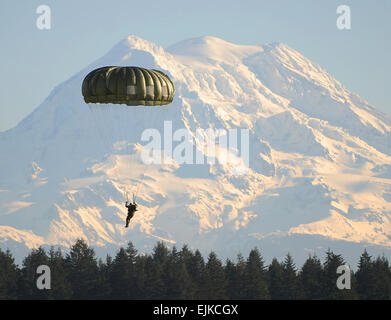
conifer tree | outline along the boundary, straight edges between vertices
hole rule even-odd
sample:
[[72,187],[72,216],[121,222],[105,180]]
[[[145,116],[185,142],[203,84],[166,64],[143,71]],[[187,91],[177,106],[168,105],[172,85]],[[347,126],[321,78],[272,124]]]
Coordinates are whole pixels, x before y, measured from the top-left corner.
[[133,293],[135,299],[147,299],[146,289],[147,287],[147,274],[146,270],[147,256],[145,255],[138,255],[135,259],[134,267],[135,279],[135,285]]
[[244,280],[246,285],[245,294],[245,299],[253,299],[257,300],[262,299],[269,299],[270,297],[268,288],[267,284],[267,280],[265,268],[263,259],[260,254],[257,248],[250,251],[249,256],[246,263],[245,278]]
[[59,300],[70,299],[72,296],[72,291],[71,286],[69,282],[66,268],[65,263],[65,259],[60,249],[55,250],[51,246],[48,257],[49,261],[49,265],[51,273],[51,289],[49,293],[50,295],[50,299]]
[[303,296],[302,294],[303,299],[312,300],[318,300],[323,298],[322,293],[322,279],[323,271],[321,261],[315,256],[310,255],[303,265],[300,275],[300,278],[303,290]]
[[113,264],[111,256],[107,255],[106,258],[106,262],[105,262],[101,259],[99,259],[98,264],[98,275],[99,275],[97,284],[98,290],[97,294],[96,299],[101,299],[105,300],[113,298],[111,285],[110,282],[110,277],[112,268],[112,264]]
[[144,284],[144,293],[146,299],[168,299],[167,292],[164,280],[165,262],[163,265],[161,261],[166,261],[167,257],[164,257],[164,260],[159,258],[158,257],[155,261],[154,257],[147,255],[145,262],[145,270],[146,278]]
[[337,279],[342,275],[337,273],[337,268],[346,264],[344,260],[340,254],[334,254],[330,249],[326,253],[325,261],[323,267],[323,278],[322,285],[323,299],[332,300],[350,300],[356,298],[355,287],[355,282],[354,275],[350,270],[351,285],[351,289],[338,289],[337,284]]
[[358,268],[356,273],[357,285],[357,292],[360,298],[360,299],[367,300],[372,299],[376,299],[375,294],[376,276],[374,270],[372,261],[372,257],[370,256],[365,249],[360,258]]
[[231,260],[227,259],[225,266],[225,274],[227,281],[227,295],[228,299],[238,299],[237,295],[238,296],[240,296],[237,289],[237,285],[238,283],[236,279],[237,278],[236,273],[237,275],[236,266]]
[[19,271],[14,259],[9,249],[4,252],[0,249],[0,300],[14,300],[18,298],[18,281]]
[[168,273],[167,270],[167,264],[169,260],[169,254],[170,256],[169,250],[166,245],[162,242],[158,242],[156,246],[154,247],[152,257],[153,258],[152,263],[150,266],[148,276],[149,274],[148,283],[154,284],[152,290],[152,296],[154,296],[158,299],[169,299],[168,293],[167,282]]
[[203,294],[206,299],[227,299],[226,290],[226,281],[224,269],[221,262],[217,257],[213,250],[209,255],[208,260],[205,267],[205,275],[206,275],[204,284],[203,289]]
[[153,249],[153,260],[157,263],[162,266],[167,262],[169,254],[169,251],[166,245],[162,242],[158,242],[156,246]]
[[130,263],[134,266],[134,265],[136,261],[136,257],[137,259],[138,254],[137,250],[131,241],[129,241],[126,249],[126,253],[128,257]]
[[49,299],[51,290],[39,289],[37,285],[37,281],[40,276],[37,272],[39,266],[44,265],[49,266],[49,259],[45,251],[41,246],[37,249],[33,249],[27,257],[23,261],[23,267],[21,271],[21,276],[19,280],[19,295],[21,299],[40,300]]
[[387,259],[383,256],[381,257],[377,257],[373,264],[373,271],[375,275],[375,287],[374,285],[375,292],[374,297],[379,300],[391,300],[391,271],[389,263]]
[[[237,256],[237,261],[235,266],[236,272],[236,279],[237,285],[236,283],[237,297],[239,299],[246,299],[246,295],[248,294],[246,287],[246,280],[249,280],[246,276],[248,271],[247,267],[247,263],[243,256],[239,253]],[[266,268],[265,270],[265,276],[266,284],[267,286],[267,281]]]
[[246,262],[241,254],[238,254],[237,259],[237,264],[228,259],[226,263],[225,270],[227,282],[227,295],[229,299],[237,300],[240,299],[246,299],[246,284],[245,280],[246,276]]
[[191,263],[191,260],[193,256],[193,253],[186,244],[184,246],[183,244],[181,251],[179,253],[180,259],[185,262],[187,266]]
[[110,274],[111,296],[112,298],[121,300],[131,298],[131,291],[134,287],[133,279],[134,275],[133,270],[133,265],[129,258],[127,253],[124,248],[120,248],[115,258],[111,267]]
[[276,258],[273,258],[272,262],[269,266],[267,274],[269,292],[272,300],[277,300],[284,299],[283,290],[283,283],[284,279],[283,274],[283,269],[281,265]]
[[365,300],[387,300],[391,298],[391,277],[389,264],[387,260],[383,257],[378,257],[374,262],[371,257],[365,249],[360,258],[357,271],[355,275],[357,283],[356,287],[357,293],[360,299]]
[[144,287],[143,293],[146,299],[169,299],[166,285],[167,273],[166,269],[169,258],[169,251],[166,245],[162,242],[158,242],[154,248],[152,255],[146,256],[144,263],[144,272],[145,276]]
[[301,295],[302,291],[296,267],[290,254],[288,253],[285,258],[282,264],[282,279],[283,281],[281,285],[281,299],[288,300],[292,300],[301,299],[302,297]]
[[186,264],[184,259],[181,257],[184,255],[177,251],[176,247],[174,246],[171,251],[169,258],[166,265],[166,276],[165,278],[167,290],[167,294],[169,299],[192,299],[194,296],[194,291],[195,289],[187,270]]
[[130,280],[129,287],[128,291],[130,300],[131,299],[137,299],[138,297],[137,276],[135,266],[138,254],[137,250],[133,244],[132,242],[128,242],[128,245],[126,249],[126,252],[130,269],[130,274],[129,276]]
[[194,285],[193,298],[196,299],[202,299],[204,295],[203,294],[204,283],[206,280],[205,262],[199,250],[196,250],[189,259],[186,259],[186,264],[187,270],[191,280]]
[[93,299],[97,298],[98,292],[97,293],[98,283],[98,268],[97,261],[94,250],[88,246],[84,240],[78,239],[72,247],[65,260],[67,272],[73,293],[72,299]]

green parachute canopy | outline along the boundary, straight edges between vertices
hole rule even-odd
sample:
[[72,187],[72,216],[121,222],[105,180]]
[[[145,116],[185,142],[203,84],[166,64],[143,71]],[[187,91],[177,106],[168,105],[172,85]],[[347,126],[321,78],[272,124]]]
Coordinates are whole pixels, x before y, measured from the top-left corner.
[[143,105],[153,106],[164,105],[171,103],[173,99],[175,91],[173,83],[167,75],[160,71],[152,69],[146,69],[138,67],[126,67],[109,66],[95,69],[87,75],[84,80],[82,86],[82,93],[86,103],[102,103],[125,104],[130,106]]

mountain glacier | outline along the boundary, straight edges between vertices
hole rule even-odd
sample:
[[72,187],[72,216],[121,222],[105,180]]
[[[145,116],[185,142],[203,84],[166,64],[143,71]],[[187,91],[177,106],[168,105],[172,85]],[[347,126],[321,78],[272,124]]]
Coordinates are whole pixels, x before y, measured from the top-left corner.
[[[233,44],[214,37],[204,37],[185,40],[166,49],[135,36],[129,36],[115,46],[105,55],[54,89],[41,105],[14,128],[0,134],[0,247],[8,247],[21,256],[27,249],[43,245],[56,245],[68,247],[78,238],[83,238],[98,251],[112,250],[131,241],[141,250],[149,251],[158,240],[181,247],[185,243],[206,253],[213,250],[227,258],[258,246],[266,258],[281,257],[289,251],[299,261],[314,252],[320,255],[329,247],[344,254],[348,261],[355,261],[365,246],[375,253],[391,254],[391,118],[371,106],[357,95],[350,92],[322,68],[285,44],[277,43],[250,46]],[[146,128],[155,128],[163,133],[164,121],[171,121],[173,130],[184,128],[194,137],[198,129],[249,129],[249,165],[246,174],[237,175],[217,157],[215,164],[180,164],[174,160],[161,164],[146,164],[140,159],[144,143],[140,139]],[[109,65],[123,66],[132,65],[161,70],[169,75],[175,84],[176,92],[173,103],[167,107],[117,107],[86,106],[81,95],[81,84],[87,73],[96,68]],[[128,229],[123,228],[126,215],[125,193],[137,193],[139,208]]]

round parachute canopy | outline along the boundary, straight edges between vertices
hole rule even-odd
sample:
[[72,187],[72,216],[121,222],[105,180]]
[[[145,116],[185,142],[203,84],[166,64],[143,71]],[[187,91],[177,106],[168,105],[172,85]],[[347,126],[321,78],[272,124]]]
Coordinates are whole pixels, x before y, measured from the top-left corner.
[[167,75],[160,71],[152,69],[146,69],[138,67],[124,67],[108,66],[94,70],[87,75],[84,80],[82,86],[82,93],[86,103],[102,103],[125,104],[130,106],[143,105],[153,106],[170,104],[173,99],[175,91],[173,83]]

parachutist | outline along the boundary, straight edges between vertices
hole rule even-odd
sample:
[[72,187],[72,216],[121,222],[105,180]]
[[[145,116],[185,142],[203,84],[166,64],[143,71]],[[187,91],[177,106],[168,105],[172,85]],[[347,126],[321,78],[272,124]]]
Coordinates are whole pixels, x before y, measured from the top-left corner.
[[[173,81],[166,74],[161,71],[153,69],[148,69],[132,66],[123,67],[115,66],[106,66],[94,70],[87,74],[82,83],[82,94],[85,102],[95,104],[111,104],[115,105],[120,104],[125,104],[128,106],[162,106],[172,103],[175,93],[175,89]],[[137,205],[135,202],[135,197],[133,197],[133,203],[127,200],[125,205],[128,210],[125,227],[128,227],[129,223],[137,209]],[[109,108],[106,106],[99,106],[96,108],[91,108],[91,110],[95,109],[101,113],[105,110],[117,118],[115,111],[117,107]],[[120,115],[132,115],[132,108],[127,108],[126,112]],[[98,128],[102,127],[97,125]]]
[[125,206],[127,209],[128,207],[128,214],[126,219],[126,223],[125,227],[127,228],[129,224],[129,222],[134,215],[135,211],[137,211],[137,205],[133,199],[133,203],[131,202],[126,201]]

